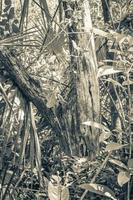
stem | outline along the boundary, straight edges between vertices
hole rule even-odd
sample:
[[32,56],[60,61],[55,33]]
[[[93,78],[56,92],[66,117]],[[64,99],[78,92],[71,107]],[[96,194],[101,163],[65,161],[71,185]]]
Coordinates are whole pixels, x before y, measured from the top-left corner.
[[[129,151],[129,159],[133,158],[132,157],[132,141],[131,126],[131,116],[132,102],[132,96],[130,87],[129,72],[127,74],[128,90],[128,97],[129,101],[128,108],[129,124],[129,146],[130,144]],[[128,183],[127,199],[128,200],[130,200],[130,180]]]

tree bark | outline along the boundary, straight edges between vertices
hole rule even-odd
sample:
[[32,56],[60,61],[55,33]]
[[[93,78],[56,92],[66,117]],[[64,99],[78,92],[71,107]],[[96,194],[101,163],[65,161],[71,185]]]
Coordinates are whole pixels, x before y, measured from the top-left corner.
[[[71,21],[68,26],[69,38],[69,48],[71,57],[70,68],[70,72],[71,92],[69,101],[69,105],[71,105],[67,111],[66,116],[68,120],[69,133],[69,137],[71,142],[71,151],[72,155],[75,154],[83,156],[88,156],[90,160],[94,158],[98,149],[98,131],[93,127],[87,128],[89,127],[83,127],[82,122],[88,121],[99,122],[99,88],[97,76],[97,68],[96,54],[93,35],[92,30],[92,25],[90,13],[90,9],[88,1],[84,0],[82,6],[76,3],[72,3],[64,2],[65,17]],[[82,19],[78,21],[78,25],[73,18],[75,10],[81,11]]]
[[22,64],[18,63],[16,59],[11,56],[11,54],[2,53],[0,50],[0,63],[9,74],[9,75],[11,79],[19,89],[24,96],[27,100],[32,102],[36,107],[42,116],[44,120],[45,125],[43,126],[49,126],[57,136],[58,139],[61,147],[63,151],[64,151],[68,154],[70,153],[69,146],[70,145],[66,145],[67,143],[67,139],[65,142],[65,138],[63,134],[60,126],[58,122],[57,118],[54,113],[52,109],[47,107],[47,101],[45,97],[41,95],[41,88],[36,80],[35,80],[30,76],[28,74],[21,65]]

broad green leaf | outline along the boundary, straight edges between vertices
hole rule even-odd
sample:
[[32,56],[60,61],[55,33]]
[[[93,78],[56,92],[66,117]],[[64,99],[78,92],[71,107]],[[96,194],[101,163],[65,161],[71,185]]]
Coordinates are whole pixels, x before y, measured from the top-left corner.
[[119,173],[117,177],[118,184],[122,187],[123,185],[129,181],[131,177],[129,172],[123,171],[119,172]]
[[94,184],[90,183],[91,184],[82,184],[78,186],[81,188],[97,194],[108,197],[114,200],[116,200],[115,194],[114,193],[111,189],[106,186],[98,184]]
[[105,149],[105,151],[111,151],[120,149],[125,147],[129,145],[124,145],[117,143],[110,143],[112,144],[108,144]]
[[50,200],[69,200],[69,195],[70,197],[69,193],[69,189],[67,187],[60,184],[55,184],[50,181],[49,180],[48,189],[48,196]]
[[94,127],[108,132],[110,133],[110,130],[108,128],[101,124],[96,122],[91,121],[88,121],[84,122],[81,124]]
[[127,170],[128,170],[128,167],[122,162],[118,160],[114,159],[109,159],[109,163],[110,162],[118,166]]
[[103,132],[103,134],[102,132],[99,138],[99,142],[103,142],[111,136],[111,133],[107,132]]
[[129,170],[133,170],[133,159],[129,159],[128,162],[128,166]]

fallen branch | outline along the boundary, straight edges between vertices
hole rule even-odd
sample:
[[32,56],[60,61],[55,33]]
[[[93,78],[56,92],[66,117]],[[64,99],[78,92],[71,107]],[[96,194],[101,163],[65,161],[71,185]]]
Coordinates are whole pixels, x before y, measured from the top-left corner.
[[[27,101],[31,101],[35,106],[38,110],[39,112],[42,116],[44,120],[45,126],[49,126],[53,131],[56,135],[59,140],[60,145],[63,150],[67,153],[69,153],[69,146],[67,145],[65,145],[67,141],[66,141],[64,136],[63,136],[61,128],[57,118],[52,109],[46,106],[47,102],[46,98],[42,94],[41,87],[38,82],[31,77],[21,65],[22,64],[18,63],[16,59],[11,56],[11,54],[4,53],[0,51],[0,63],[9,74],[11,79],[19,89]],[[64,149],[65,146],[68,149]]]

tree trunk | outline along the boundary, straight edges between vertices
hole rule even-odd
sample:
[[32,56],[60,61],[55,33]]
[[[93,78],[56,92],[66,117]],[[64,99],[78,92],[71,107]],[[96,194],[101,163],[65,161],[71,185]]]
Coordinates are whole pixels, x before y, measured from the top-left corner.
[[[70,70],[71,92],[69,102],[69,108],[66,115],[70,124],[66,125],[69,126],[69,137],[69,141],[71,141],[71,153],[75,155],[87,155],[91,160],[95,157],[98,147],[98,131],[93,127],[83,127],[82,122],[88,121],[97,122],[99,121],[99,89],[97,75],[97,64],[95,50],[94,39],[92,31],[92,25],[90,13],[90,9],[88,1],[84,0],[82,5],[83,5],[81,10],[81,6],[74,3],[69,4],[66,2],[64,2],[64,6],[65,14],[66,18],[70,20],[70,24],[68,25],[69,39],[69,46],[71,57]],[[81,11],[82,19],[78,21],[78,25],[72,19],[76,10]],[[79,34],[76,33],[79,32]]]
[[4,71],[5,70],[8,72],[11,79],[19,89],[24,96],[27,100],[28,101],[30,101],[35,105],[39,112],[42,116],[44,120],[44,127],[47,126],[49,126],[53,131],[56,135],[59,141],[61,147],[67,154],[70,152],[69,149],[69,145],[67,145],[67,139],[65,142],[65,138],[63,134],[60,126],[58,122],[57,118],[54,113],[52,109],[47,107],[47,101],[45,97],[41,95],[41,86],[40,86],[38,81],[34,80],[31,76],[30,77],[24,69],[19,62],[17,62],[16,58],[12,58],[11,54],[2,53],[0,50],[0,63],[1,67],[4,67]]

